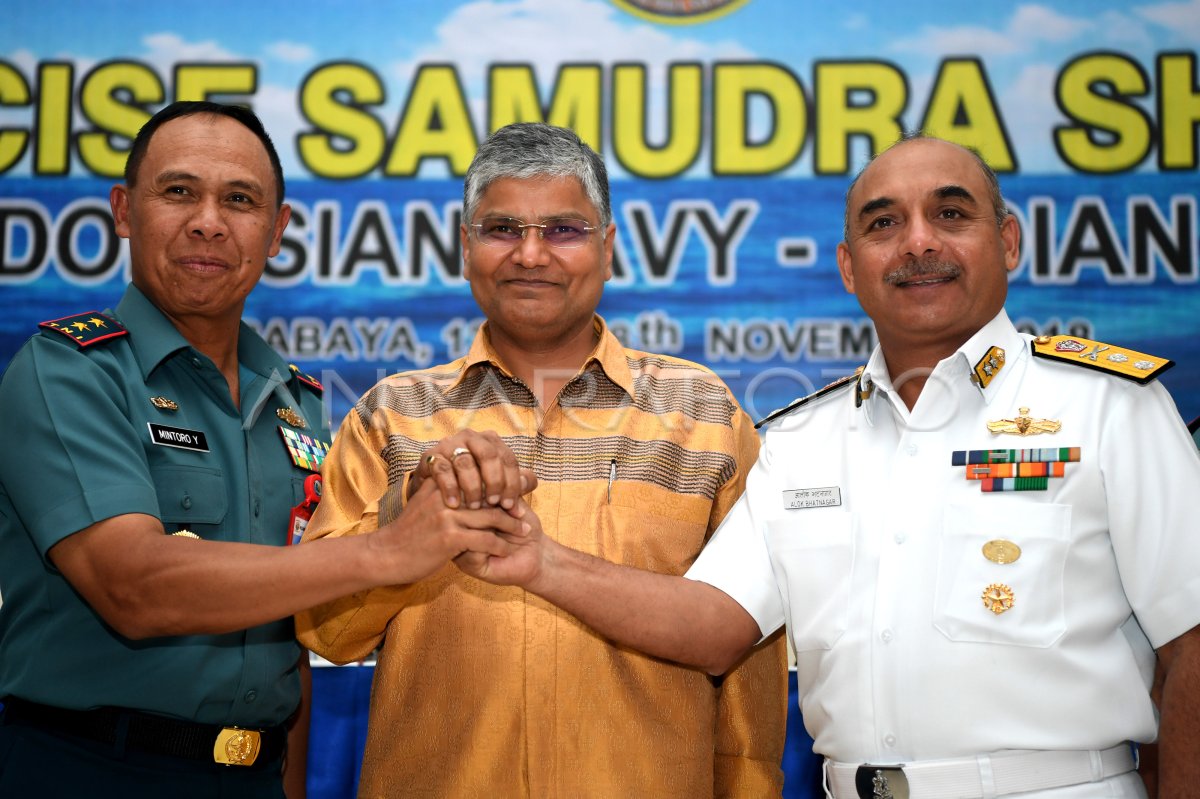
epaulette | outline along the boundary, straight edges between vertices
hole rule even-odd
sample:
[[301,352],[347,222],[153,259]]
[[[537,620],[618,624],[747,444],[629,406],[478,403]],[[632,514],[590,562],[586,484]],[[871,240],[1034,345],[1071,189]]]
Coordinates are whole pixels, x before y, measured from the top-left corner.
[[87,312],[39,323],[39,327],[58,332],[73,340],[80,347],[87,347],[112,338],[128,335],[127,329],[113,318],[96,311]]
[[1040,336],[1031,341],[1032,354],[1036,357],[1045,358],[1073,364],[1119,376],[1144,385],[1174,365],[1174,361],[1084,338],[1066,335]]
[[295,377],[302,383],[314,391],[319,397],[323,392],[323,385],[314,377],[308,374],[301,372],[299,368],[294,364],[289,364],[289,367]]
[[[860,366],[853,373],[840,378],[810,394],[797,400],[765,417],[754,425],[755,429],[760,429],[763,425],[794,411],[815,400],[853,383],[860,395],[856,399],[856,405],[861,404],[862,394],[862,389],[857,387],[858,382],[865,367]],[[865,393],[869,395],[870,389]]]

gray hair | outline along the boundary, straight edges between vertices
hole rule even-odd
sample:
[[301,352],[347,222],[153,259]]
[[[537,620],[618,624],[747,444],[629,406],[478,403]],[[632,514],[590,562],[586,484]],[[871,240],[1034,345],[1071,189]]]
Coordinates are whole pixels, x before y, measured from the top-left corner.
[[878,157],[896,147],[909,142],[925,140],[946,142],[961,148],[970,154],[978,166],[988,188],[997,227],[1002,227],[1010,212],[1002,196],[998,178],[995,172],[976,149],[930,135],[920,130],[905,133],[895,142],[870,158],[866,165],[856,174],[845,193],[843,240],[849,240],[850,197],[855,187],[865,171]]
[[468,223],[472,220],[483,193],[494,181],[504,178],[575,177],[579,181],[586,196],[600,215],[599,226],[607,226],[611,220],[610,190],[604,160],[571,130],[542,123],[514,123],[495,131],[481,144],[467,171],[464,183],[463,220]]

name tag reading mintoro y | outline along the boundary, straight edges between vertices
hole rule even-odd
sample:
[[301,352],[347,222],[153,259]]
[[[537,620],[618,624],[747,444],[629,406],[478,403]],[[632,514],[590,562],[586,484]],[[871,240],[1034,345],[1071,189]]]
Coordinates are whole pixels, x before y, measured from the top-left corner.
[[785,509],[799,509],[842,506],[840,487],[826,487],[810,488],[787,490],[783,491],[783,503]]
[[152,441],[158,445],[181,448],[201,452],[208,452],[209,449],[204,431],[191,430],[152,423],[148,423]]

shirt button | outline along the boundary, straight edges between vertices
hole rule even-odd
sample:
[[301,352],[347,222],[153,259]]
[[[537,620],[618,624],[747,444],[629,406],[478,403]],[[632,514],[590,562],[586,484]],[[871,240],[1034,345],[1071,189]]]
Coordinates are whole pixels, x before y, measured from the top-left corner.
[[246,703],[252,703],[257,699],[257,694],[255,690],[250,690],[245,694],[244,699]]
[[880,636],[881,640],[885,643],[890,643],[894,637],[894,633],[890,629],[886,629],[881,632]]
[[259,517],[261,507],[260,500],[256,499],[253,506],[253,513],[255,517]]
[[896,544],[901,545],[907,542],[907,537],[905,533],[901,532],[894,535],[894,540]]
[[186,510],[192,508],[192,501],[190,496],[184,496],[181,501],[181,507]]
[[893,734],[889,734],[884,736],[883,741],[886,746],[890,748],[896,744],[896,738]]
[[194,368],[198,369],[202,368],[202,362],[198,357],[194,357],[191,362]]
[[905,449],[906,453],[910,456],[915,456],[919,452],[918,447],[914,444],[908,444]]

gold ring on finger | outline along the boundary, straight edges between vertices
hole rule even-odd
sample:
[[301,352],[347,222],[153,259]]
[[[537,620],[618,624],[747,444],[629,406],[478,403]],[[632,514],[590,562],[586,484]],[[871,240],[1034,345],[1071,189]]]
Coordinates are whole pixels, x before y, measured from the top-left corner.
[[455,459],[462,455],[470,455],[471,452],[468,448],[458,447],[453,450],[451,458]]
[[433,464],[438,456],[437,457],[437,453],[431,453],[426,457],[425,461],[428,467],[432,467]]

